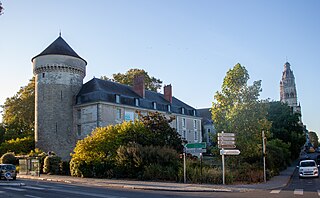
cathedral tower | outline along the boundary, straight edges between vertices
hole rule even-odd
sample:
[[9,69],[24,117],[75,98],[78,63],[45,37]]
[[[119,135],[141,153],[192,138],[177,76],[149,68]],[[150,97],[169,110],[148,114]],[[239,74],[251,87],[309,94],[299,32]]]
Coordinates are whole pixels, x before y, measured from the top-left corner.
[[297,100],[297,93],[296,89],[295,78],[293,72],[290,67],[291,66],[287,61],[284,65],[284,70],[282,75],[282,79],[280,82],[280,101],[284,103],[287,103],[293,110],[293,112],[300,113],[301,113],[300,105],[298,105]]
[[86,61],[77,54],[65,41],[60,35],[57,39],[42,52],[38,55],[32,58],[33,68],[33,72],[35,76],[35,139],[36,147],[46,152],[53,151],[64,160],[70,159],[70,154],[76,143],[76,133],[73,128],[73,106],[75,102],[75,97],[83,85],[83,80],[86,73]]

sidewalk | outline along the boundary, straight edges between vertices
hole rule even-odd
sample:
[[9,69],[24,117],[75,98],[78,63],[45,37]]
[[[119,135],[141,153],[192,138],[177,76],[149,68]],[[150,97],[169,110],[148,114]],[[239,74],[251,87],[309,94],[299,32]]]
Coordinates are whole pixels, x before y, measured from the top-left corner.
[[24,175],[18,175],[17,177],[21,179],[31,179],[49,181],[76,184],[104,187],[128,188],[131,189],[155,190],[168,191],[201,192],[228,192],[235,191],[237,192],[250,191],[258,189],[262,189],[269,190],[274,189],[281,188],[287,185],[297,167],[291,166],[285,170],[280,173],[280,175],[274,177],[265,183],[242,185],[221,185],[199,184],[190,184],[176,183],[162,182],[140,181],[127,180],[109,179],[105,179],[83,178],[67,176],[55,175],[46,175],[44,174],[39,177],[38,176]]

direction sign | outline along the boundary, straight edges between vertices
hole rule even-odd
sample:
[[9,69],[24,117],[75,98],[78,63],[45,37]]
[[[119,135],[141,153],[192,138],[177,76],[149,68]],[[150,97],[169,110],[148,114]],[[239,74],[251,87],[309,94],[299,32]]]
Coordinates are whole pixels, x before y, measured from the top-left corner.
[[220,150],[220,155],[239,155],[240,154],[240,150]]
[[235,141],[218,141],[218,144],[221,145],[235,145]]
[[227,136],[218,136],[218,141],[235,141],[235,137]]
[[187,148],[201,148],[205,149],[206,147],[206,142],[201,142],[203,143],[189,143],[184,146]]
[[226,136],[230,137],[234,137],[236,135],[233,133],[218,133],[218,138],[219,136],[228,137]]
[[236,145],[218,145],[218,148],[226,148],[231,149],[232,148],[236,148]]

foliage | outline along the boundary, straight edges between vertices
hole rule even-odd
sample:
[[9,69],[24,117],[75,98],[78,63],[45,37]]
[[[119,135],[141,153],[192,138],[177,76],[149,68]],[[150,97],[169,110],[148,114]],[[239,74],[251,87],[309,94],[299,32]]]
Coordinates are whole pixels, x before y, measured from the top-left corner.
[[149,131],[148,136],[144,140],[139,142],[141,145],[166,146],[170,147],[174,149],[178,152],[181,153],[183,150],[182,140],[180,135],[175,129],[170,126],[170,124],[173,120],[173,118],[167,118],[160,113],[158,112],[149,112],[148,114],[144,116],[140,113],[139,114],[139,118],[143,124]]
[[4,164],[16,164],[17,160],[14,153],[10,152],[7,152],[9,153],[4,153],[6,154],[2,155],[1,159],[1,163]]
[[148,90],[154,91],[156,92],[160,89],[162,85],[162,81],[161,80],[154,77],[148,75],[148,72],[147,72],[142,69],[130,69],[124,74],[121,73],[113,74],[111,79],[105,76],[102,76],[101,79],[107,80],[111,80],[119,83],[128,85],[133,86],[133,80],[135,76],[140,75],[144,75],[145,81],[145,88]]
[[315,132],[311,131],[309,131],[309,138],[311,143],[313,144],[314,148],[318,148],[319,144],[319,140],[317,134]]
[[0,15],[4,14],[3,13],[4,8],[3,7],[1,1],[0,4]]
[[221,92],[216,92],[214,98],[215,100],[211,109],[213,121],[217,130],[220,131],[236,133],[237,147],[241,152],[240,158],[249,163],[254,163],[260,160],[261,154],[261,131],[263,130],[268,131],[270,124],[266,118],[267,112],[267,103],[258,99],[261,91],[261,81],[254,81],[252,86],[248,86],[247,83],[249,79],[249,75],[245,67],[237,63],[232,70],[231,68],[227,73],[224,79]]
[[167,119],[159,113],[153,113],[141,117],[141,121],[137,120],[134,122],[124,122],[121,124],[99,128],[96,128],[91,135],[82,140],[78,141],[76,146],[70,163],[71,175],[85,177],[112,177],[116,176],[121,177],[125,176],[132,177],[142,176],[141,170],[143,169],[145,165],[155,164],[159,164],[163,166],[171,165],[176,167],[175,159],[177,151],[172,152],[172,149],[179,150],[182,142],[178,133],[169,126],[169,119]]
[[138,143],[144,140],[145,135],[147,131],[143,124],[139,121],[135,122],[125,122],[121,124],[99,128],[97,128],[93,131],[91,135],[77,142],[70,164],[71,170],[71,175],[77,176],[88,177],[92,177],[95,175],[108,176],[112,176],[112,171],[108,173],[104,172],[98,174],[96,170],[92,169],[95,165],[108,167],[108,169],[104,168],[103,172],[104,171],[114,168],[113,164],[117,149],[122,145],[127,145],[130,141]]
[[285,169],[288,165],[290,165],[291,160],[290,159],[291,155],[290,148],[290,144],[286,143],[279,139],[273,139],[267,142],[267,147],[266,152],[267,150],[266,160],[266,164],[267,168],[269,171],[270,176],[278,175],[280,171]]
[[52,156],[46,156],[44,160],[43,171],[44,173],[57,175],[58,173],[59,175],[60,169],[61,158],[55,155],[50,155]]
[[19,154],[26,154],[31,151],[30,150],[34,149],[34,145],[35,145],[33,137],[26,137],[22,138],[18,138],[10,140],[8,140],[4,142],[0,145],[0,153],[11,152],[13,152]]
[[293,113],[290,107],[286,104],[279,102],[270,102],[268,112],[267,118],[272,124],[270,131],[272,139],[278,139],[290,145],[291,157],[292,160],[296,159],[299,155],[302,146],[305,142],[305,137],[302,126],[300,123],[299,114]]
[[170,180],[177,180],[177,175],[178,169],[180,165],[178,157],[178,153],[174,150],[165,146],[142,146],[138,144],[134,143],[130,143],[126,146],[120,146],[117,152],[116,162],[117,168],[117,177],[141,178],[147,180],[153,179]]
[[61,161],[59,165],[60,173],[62,175],[70,175],[70,165],[69,161]]
[[4,139],[7,140],[25,137],[34,137],[34,126],[35,92],[35,80],[33,77],[29,82],[27,86],[21,87],[19,91],[12,97],[6,99],[5,103],[1,106],[3,110],[2,118],[5,129]]

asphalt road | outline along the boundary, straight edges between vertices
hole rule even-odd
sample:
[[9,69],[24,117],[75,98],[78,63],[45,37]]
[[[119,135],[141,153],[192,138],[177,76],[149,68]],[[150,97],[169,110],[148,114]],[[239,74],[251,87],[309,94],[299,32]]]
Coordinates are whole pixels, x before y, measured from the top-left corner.
[[289,197],[287,198],[296,197],[320,197],[320,179],[318,178],[299,179],[297,172],[296,170],[295,173],[290,182],[286,187],[280,189],[268,190],[257,190],[242,192],[184,192],[162,191],[134,190],[122,188],[109,188],[98,186],[90,186],[78,184],[72,184],[53,182],[30,180],[23,179],[16,182],[22,182],[26,184],[25,186],[0,186],[0,197],[28,198],[57,198],[61,197],[66,198],[82,198],[86,197],[117,198],[136,198],[141,197],[146,198],[150,197],[154,198],[173,197],[188,197],[192,198],[199,197],[214,197],[219,198],[232,197],[239,198],[256,197],[271,198],[275,197],[280,198]]

